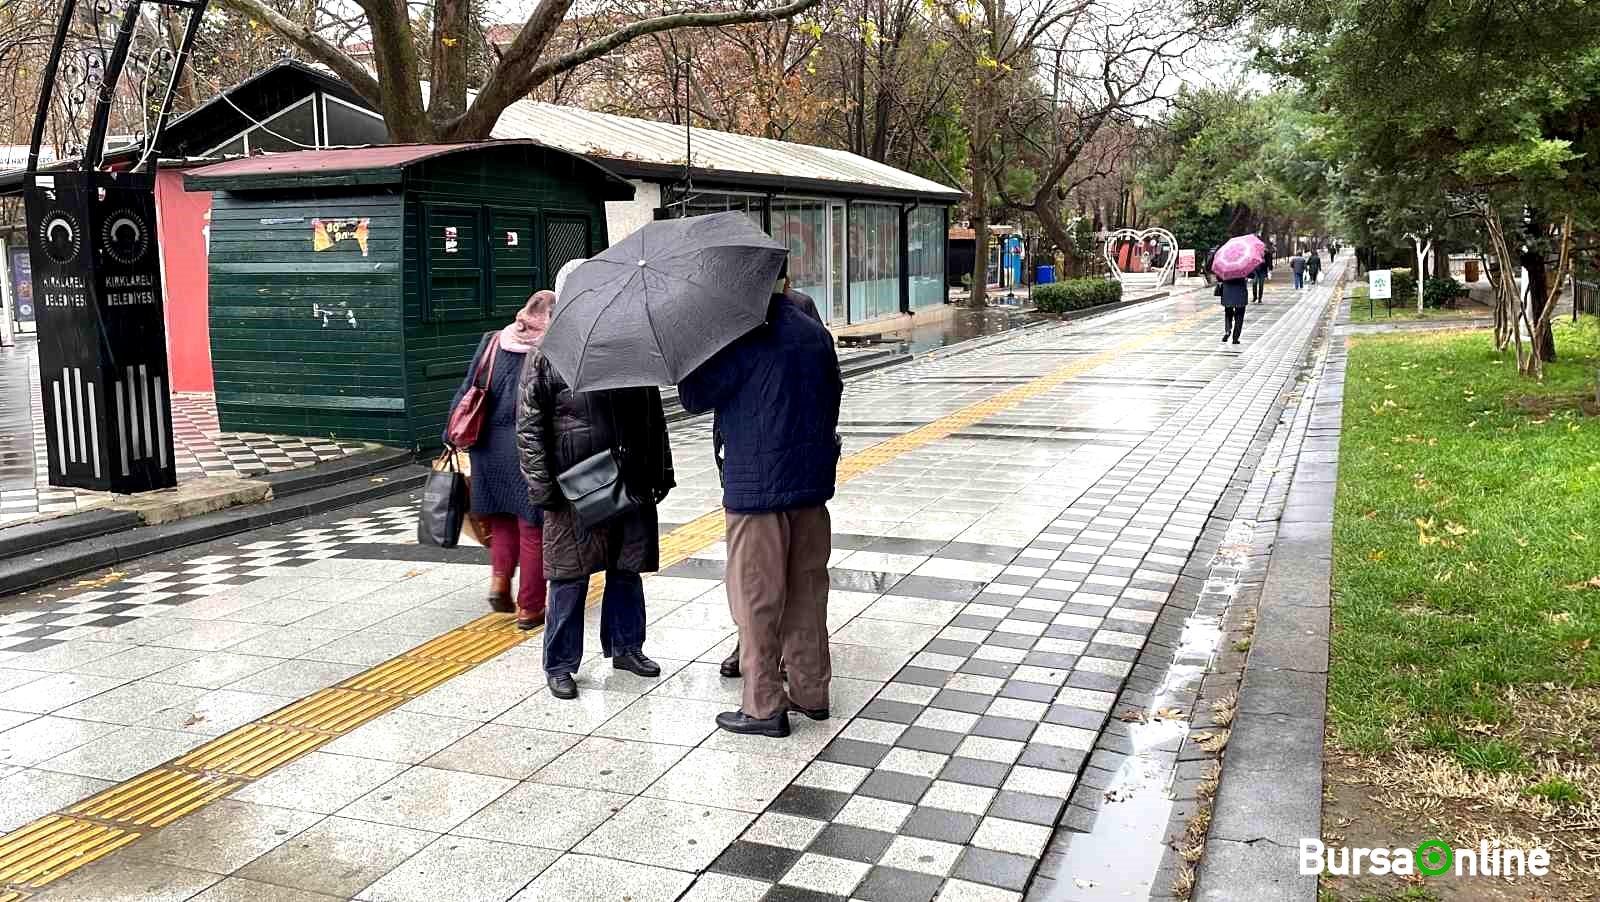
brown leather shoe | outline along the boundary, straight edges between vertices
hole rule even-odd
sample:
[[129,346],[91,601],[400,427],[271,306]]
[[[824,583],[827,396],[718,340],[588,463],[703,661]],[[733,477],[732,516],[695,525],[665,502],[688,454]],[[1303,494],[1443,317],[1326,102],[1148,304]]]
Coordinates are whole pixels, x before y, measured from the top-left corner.
[[498,593],[490,592],[487,598],[490,609],[496,613],[512,613],[516,611],[515,605],[509,593]]

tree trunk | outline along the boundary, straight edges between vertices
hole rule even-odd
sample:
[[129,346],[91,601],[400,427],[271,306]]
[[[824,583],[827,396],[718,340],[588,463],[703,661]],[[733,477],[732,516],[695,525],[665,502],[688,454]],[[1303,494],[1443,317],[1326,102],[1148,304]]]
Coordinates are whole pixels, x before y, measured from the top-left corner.
[[990,119],[989,100],[990,82],[988,76],[980,74],[970,102],[969,152],[969,172],[971,183],[972,224],[974,231],[974,261],[968,305],[977,308],[987,306],[987,268],[990,241],[989,222]]
[[437,131],[467,111],[467,65],[469,53],[468,31],[473,27],[470,0],[435,0],[433,7],[432,45],[430,51],[430,91],[428,115]]
[[1425,296],[1424,287],[1427,276],[1427,262],[1433,246],[1433,240],[1425,241],[1419,237],[1413,237],[1416,253],[1417,264],[1416,268],[1417,312],[1423,314],[1425,307],[1424,302]]
[[1053,244],[1060,249],[1070,258],[1074,243],[1070,232],[1064,223],[1062,215],[1053,197],[1053,193],[1047,193],[1036,198],[1034,205],[1030,210],[1039,221],[1046,238],[1046,243]]
[[971,196],[972,212],[971,220],[974,233],[974,258],[968,306],[979,308],[987,306],[987,267],[990,241],[987,181],[988,155],[986,147],[988,131],[979,123],[987,117],[980,115],[974,117],[974,126],[971,131],[973,147],[969,157],[972,182]]
[[[1545,259],[1541,252],[1530,250],[1522,255],[1521,264],[1528,272],[1528,286],[1529,322],[1536,324],[1545,320],[1543,315],[1547,303],[1554,304],[1554,299],[1549,289],[1550,282]],[[1534,351],[1543,362],[1550,362],[1556,360],[1556,351],[1552,332],[1545,328],[1541,334],[1533,336]]]
[[406,0],[362,0],[372,32],[373,59],[381,90],[381,109],[386,125],[398,143],[422,143],[437,140],[439,134],[425,114],[418,77],[417,57]]

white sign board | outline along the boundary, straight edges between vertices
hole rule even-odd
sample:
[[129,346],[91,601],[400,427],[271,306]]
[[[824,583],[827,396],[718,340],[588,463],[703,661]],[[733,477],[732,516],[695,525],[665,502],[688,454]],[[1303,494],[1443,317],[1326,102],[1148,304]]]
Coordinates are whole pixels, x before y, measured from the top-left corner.
[[1369,270],[1369,298],[1376,300],[1387,300],[1392,298],[1392,287],[1391,270]]

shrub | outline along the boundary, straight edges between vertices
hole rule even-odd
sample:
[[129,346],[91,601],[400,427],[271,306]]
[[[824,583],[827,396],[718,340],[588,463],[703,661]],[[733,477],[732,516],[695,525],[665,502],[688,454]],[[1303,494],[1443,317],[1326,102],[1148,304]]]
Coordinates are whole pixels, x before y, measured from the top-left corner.
[[1409,303],[1414,303],[1417,296],[1417,282],[1411,269],[1403,268],[1396,268],[1391,271],[1391,298],[1389,302],[1390,306],[1405,306]]
[[1083,278],[1036,286],[1033,292],[1033,302],[1040,312],[1056,314],[1120,302],[1122,296],[1121,283],[1114,280],[1091,278]]
[[1452,304],[1455,299],[1467,293],[1465,287],[1459,282],[1453,278],[1445,278],[1431,277],[1424,282],[1423,289],[1424,305],[1429,308],[1441,308]]

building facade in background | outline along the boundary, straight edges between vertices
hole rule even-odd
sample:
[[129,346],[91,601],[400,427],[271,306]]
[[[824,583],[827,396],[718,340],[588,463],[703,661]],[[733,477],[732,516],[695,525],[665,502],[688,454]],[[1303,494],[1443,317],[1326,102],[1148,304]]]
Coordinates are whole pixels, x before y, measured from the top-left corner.
[[[883,330],[899,321],[943,315],[947,297],[946,239],[950,207],[962,198],[957,190],[848,152],[600,113],[525,100],[509,107],[492,133],[495,139],[528,139],[596,161],[635,185],[635,199],[606,204],[606,234],[612,242],[654,218],[740,209],[791,249],[791,276],[796,287],[811,295],[834,331]],[[381,117],[341,81],[325,71],[293,60],[270,67],[172,122],[157,148],[162,162],[157,188],[158,227],[173,391],[213,392],[208,244],[211,219],[210,193],[183,191],[182,171],[237,156],[388,143],[389,135]],[[10,248],[22,248],[22,259],[8,258],[13,298],[27,291],[16,280],[27,273],[26,242],[20,222],[9,225]],[[21,171],[0,172],[0,195],[21,194]],[[108,153],[110,165],[125,165],[137,158],[140,148],[130,147]],[[685,149],[692,150],[693,167],[685,171]]]

